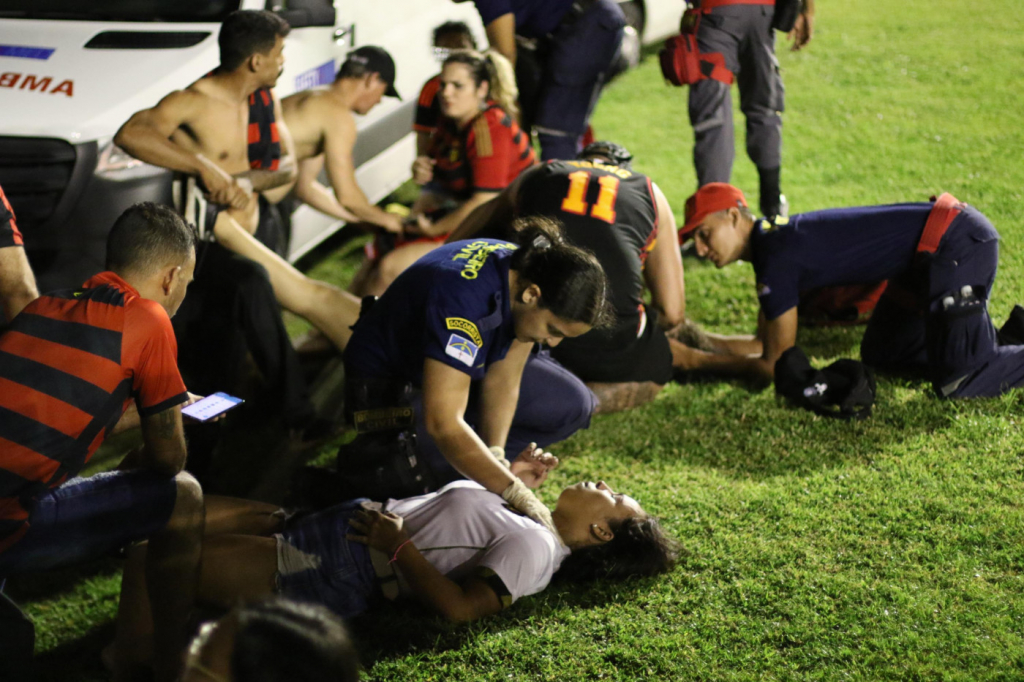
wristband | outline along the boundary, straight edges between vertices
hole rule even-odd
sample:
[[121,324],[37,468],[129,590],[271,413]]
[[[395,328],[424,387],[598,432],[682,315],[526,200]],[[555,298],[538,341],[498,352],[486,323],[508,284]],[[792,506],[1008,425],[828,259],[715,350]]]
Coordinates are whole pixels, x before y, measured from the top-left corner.
[[411,537],[403,542],[397,547],[388,563],[391,564],[397,561],[399,552],[408,544],[412,542]]
[[510,464],[506,457],[505,449],[503,447],[494,445],[496,446],[490,446],[488,449],[495,459],[506,468],[510,468]]

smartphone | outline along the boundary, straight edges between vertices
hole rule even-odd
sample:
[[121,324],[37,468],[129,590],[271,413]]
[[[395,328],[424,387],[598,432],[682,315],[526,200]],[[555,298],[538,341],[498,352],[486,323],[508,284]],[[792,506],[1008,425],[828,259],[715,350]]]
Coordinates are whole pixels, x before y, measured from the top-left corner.
[[182,408],[182,414],[201,422],[205,422],[218,416],[244,402],[242,399],[221,392],[217,392],[201,399],[192,404]]

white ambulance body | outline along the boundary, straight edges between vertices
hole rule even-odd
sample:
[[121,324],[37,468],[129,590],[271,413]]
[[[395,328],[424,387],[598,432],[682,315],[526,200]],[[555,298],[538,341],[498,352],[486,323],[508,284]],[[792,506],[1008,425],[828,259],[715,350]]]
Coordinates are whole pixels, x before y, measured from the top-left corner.
[[[481,42],[485,37],[474,5],[446,0],[203,0],[46,0],[3,0],[0,9],[0,183],[14,208],[41,291],[76,285],[103,268],[104,242],[111,223],[129,204],[146,200],[170,202],[170,173],[130,158],[110,142],[114,134],[135,111],[152,106],[168,93],[185,87],[218,65],[217,35],[222,18],[235,9],[274,9],[294,26],[285,46],[286,67],[275,89],[280,97],[330,82],[351,47],[372,44],[386,48],[397,62],[397,88],[404,101],[388,98],[358,122],[360,133],[355,153],[358,181],[372,201],[379,201],[408,178],[414,151],[411,123],[420,86],[439,70],[431,49],[432,28],[448,20],[465,20]],[[294,261],[340,227],[340,223],[301,205],[292,216],[289,258]],[[683,3],[678,0],[648,0],[646,7],[637,0],[625,3],[646,20],[639,27],[645,43],[664,36],[675,28]]]

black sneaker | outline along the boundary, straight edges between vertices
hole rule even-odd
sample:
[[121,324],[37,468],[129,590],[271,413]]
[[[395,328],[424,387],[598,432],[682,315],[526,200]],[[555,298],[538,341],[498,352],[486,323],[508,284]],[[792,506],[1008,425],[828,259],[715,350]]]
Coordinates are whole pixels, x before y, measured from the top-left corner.
[[1007,320],[997,333],[998,342],[1000,346],[1015,345],[1024,345],[1024,307],[1016,304]]

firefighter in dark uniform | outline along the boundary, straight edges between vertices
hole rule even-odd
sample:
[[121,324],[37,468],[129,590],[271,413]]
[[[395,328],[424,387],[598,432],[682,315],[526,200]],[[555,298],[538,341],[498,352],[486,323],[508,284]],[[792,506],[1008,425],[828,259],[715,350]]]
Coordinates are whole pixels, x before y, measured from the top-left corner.
[[[347,405],[362,441],[339,452],[338,462],[341,484],[357,479],[378,489],[350,491],[377,499],[422,493],[463,475],[504,496],[509,503],[543,523],[543,507],[508,469],[504,449],[514,454],[556,442],[587,426],[597,401],[585,385],[546,354],[533,352],[536,343],[556,347],[561,340],[587,332],[607,320],[606,278],[593,256],[566,243],[553,222],[532,218],[521,234],[520,246],[506,241],[481,239],[444,245],[414,263],[360,316],[344,354]],[[367,453],[373,450],[388,456],[389,448],[409,442],[412,412],[417,423],[414,458],[392,457],[395,471],[382,471]],[[413,471],[400,480],[407,463]]]
[[[609,277],[610,299],[616,311],[616,325],[563,341],[551,355],[585,381],[600,399],[600,412],[613,412],[649,401],[673,376],[673,344],[663,330],[675,327],[684,321],[685,305],[683,268],[676,242],[674,215],[662,191],[646,176],[631,169],[631,154],[622,146],[603,141],[590,144],[574,161],[553,161],[529,171],[491,205],[466,221],[452,238],[467,239],[474,233],[499,234],[510,225],[512,216],[546,215],[560,221],[570,242],[593,252]],[[651,306],[644,304],[644,287],[651,291]]]
[[[536,96],[536,110],[529,101],[522,101],[526,126],[531,125],[540,143],[542,160],[574,158],[579,150],[579,144],[622,41],[626,18],[615,0],[473,0],[484,24],[489,43],[515,65],[517,61],[516,35],[538,40],[541,65],[539,91]],[[521,83],[521,101],[526,95]]]
[[[689,117],[695,133],[694,160],[699,187],[712,182],[729,182],[735,154],[731,94],[731,84],[735,78],[740,94],[740,108],[746,119],[746,147],[748,155],[757,168],[760,180],[760,206],[763,216],[779,215],[783,201],[780,183],[784,90],[774,46],[773,19],[777,0],[696,0],[696,7],[684,17],[684,29],[696,30],[698,49],[701,55],[721,55],[725,69],[715,69],[710,76],[691,85],[689,95]],[[811,40],[815,0],[803,0],[803,7],[790,34],[795,51]]]
[[802,289],[888,280],[888,286],[869,322],[860,348],[865,364],[884,370],[917,373],[930,379],[940,397],[991,397],[1024,384],[1024,345],[1000,346],[986,306],[997,271],[999,235],[984,214],[946,194],[930,202],[822,210],[773,221],[753,218],[739,189],[715,182],[701,189],[687,201],[683,238],[693,235],[697,252],[721,267],[740,259],[753,263],[761,312],[755,358],[749,346],[729,355],[690,351],[689,368],[771,380],[776,359],[796,342],[797,306]]

